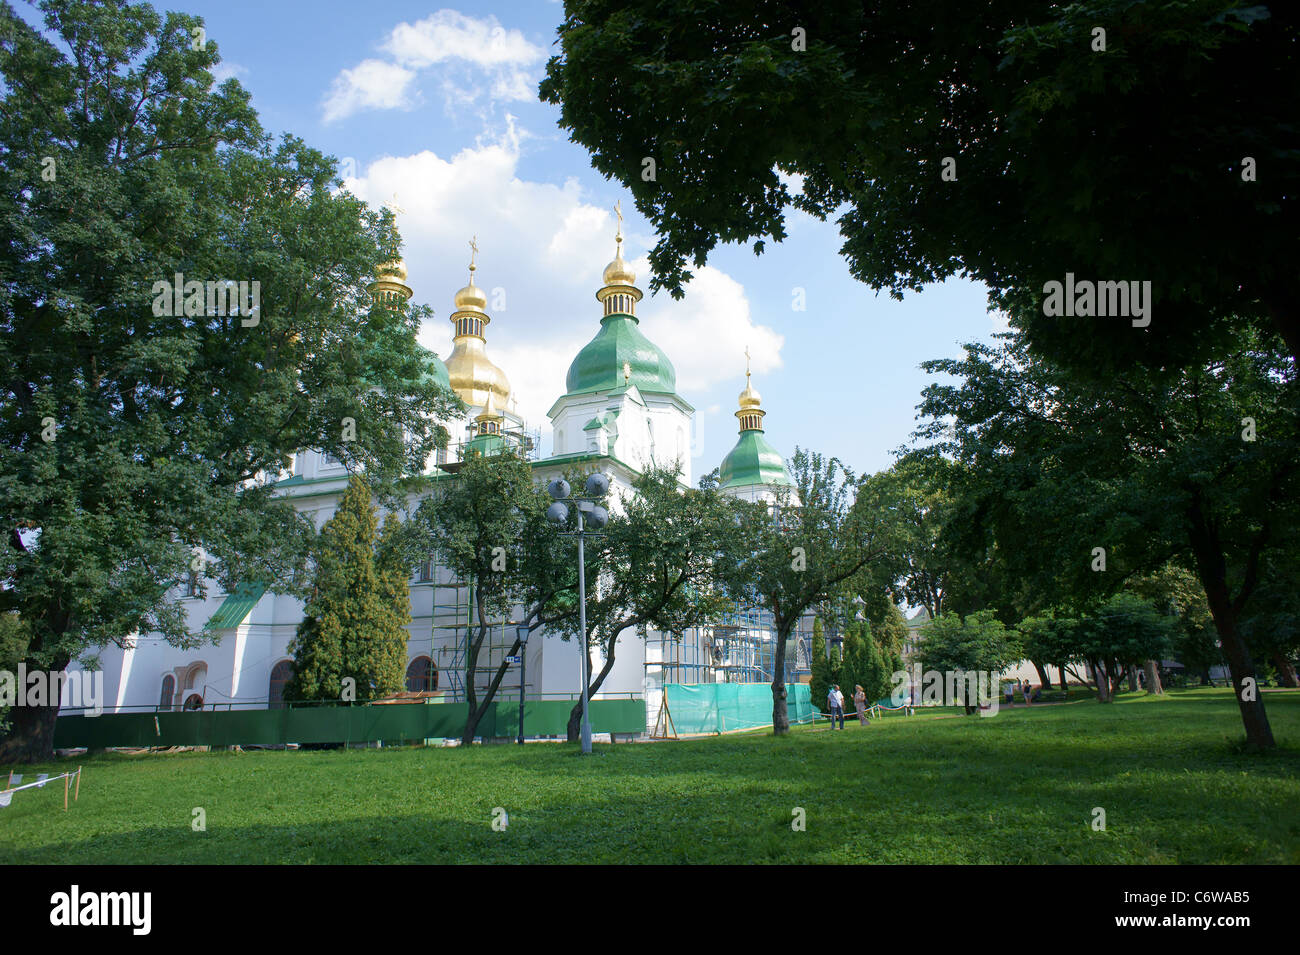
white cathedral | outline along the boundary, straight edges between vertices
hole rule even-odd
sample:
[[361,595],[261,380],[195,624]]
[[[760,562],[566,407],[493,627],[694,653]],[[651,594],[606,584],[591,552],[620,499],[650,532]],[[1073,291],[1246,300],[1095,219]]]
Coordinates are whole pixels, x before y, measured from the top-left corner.
[[[448,423],[454,441],[427,464],[430,472],[452,469],[466,451],[512,449],[529,459],[537,482],[548,482],[574,462],[603,471],[610,478],[612,506],[631,492],[634,475],[653,463],[682,465],[684,485],[692,482],[689,444],[695,408],[678,393],[672,361],[641,332],[635,309],[643,295],[623,254],[620,227],[614,259],[604,269],[598,331],[570,362],[565,391],[549,409],[553,455],[541,459],[523,420],[511,410],[509,379],[487,353],[487,296],[474,282],[475,263],[471,258],[469,283],[454,296],[453,348],[445,363],[430,353],[434,377],[469,406],[464,420]],[[138,634],[99,655],[105,679],[105,712],[279,706],[293,663],[286,651],[303,616],[303,602],[248,583],[222,594],[210,579],[204,587],[192,578],[182,598],[193,632],[209,627],[220,639],[191,651],[171,646],[156,634]],[[648,720],[654,720],[665,683],[769,682],[773,637],[761,614],[739,614],[676,640],[663,634],[626,632],[620,639],[615,665],[596,698],[643,697]],[[410,584],[407,689],[462,700],[468,589],[431,562],[415,568]],[[739,396],[739,439],[719,468],[722,492],[752,500],[770,498],[792,484],[782,456],[764,439],[761,400],[746,371],[746,386]],[[276,489],[320,528],[331,516],[348,484],[348,471],[333,457],[311,450],[298,453],[289,472],[278,476]],[[526,696],[555,698],[580,691],[579,644],[536,630],[526,645]],[[383,267],[369,290],[377,300],[400,306],[412,297],[405,266],[400,260]],[[483,684],[514,642],[513,622],[497,621],[479,660]]]

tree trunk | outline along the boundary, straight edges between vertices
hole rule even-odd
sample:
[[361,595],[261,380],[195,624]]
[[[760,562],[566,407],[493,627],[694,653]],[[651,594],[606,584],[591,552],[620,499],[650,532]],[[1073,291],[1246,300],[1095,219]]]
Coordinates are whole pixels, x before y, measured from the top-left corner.
[[1227,659],[1232,684],[1245,730],[1248,745],[1254,748],[1266,749],[1275,747],[1275,742],[1263,702],[1254,665],[1248,648],[1237,630],[1235,617],[1227,597],[1226,586],[1216,585],[1212,594],[1207,586],[1207,599],[1224,654]]
[[1061,692],[1068,694],[1068,688],[1065,664],[1058,664],[1058,670]]
[[[1250,652],[1236,625],[1237,608],[1233,604],[1226,582],[1226,561],[1215,529],[1202,512],[1198,502],[1190,512],[1190,538],[1199,578],[1205,591],[1208,605],[1229,670],[1249,746],[1256,749],[1271,749],[1276,745],[1267,716]],[[1254,582],[1246,581],[1238,602],[1243,602]]]
[[1295,688],[1300,686],[1295,668],[1281,651],[1276,650],[1271,654],[1271,659],[1278,674],[1280,685],[1284,687]]
[[469,635],[472,624],[467,624],[466,640],[465,685],[467,708],[467,721],[462,737],[462,744],[469,747],[473,744],[478,724],[484,711],[478,705],[475,681],[477,674],[478,655],[486,635],[486,625],[485,604],[482,587],[475,587],[474,599],[479,618],[478,637],[471,642]]
[[1159,695],[1163,694],[1163,688],[1160,679],[1157,665],[1155,660],[1150,659],[1145,661],[1144,668],[1148,693]]
[[1099,703],[1108,703],[1112,702],[1112,698],[1110,690],[1110,676],[1105,670],[1101,661],[1096,659],[1092,664]]
[[1050,690],[1051,682],[1044,665],[1036,661],[1031,661],[1036,669],[1040,680],[1040,685],[1044,692]]
[[[466,737],[462,739],[463,745],[471,745],[481,721],[492,704],[509,667],[509,662],[503,661],[498,667],[487,689],[483,700],[475,706],[471,706],[467,712]],[[507,656],[513,656],[518,654],[522,645],[517,637]]]
[[[50,705],[30,707],[26,706],[14,706],[9,709],[8,718],[11,725],[8,735],[0,743],[0,764],[17,762],[28,763],[46,762],[53,758],[55,724],[60,708],[60,697],[56,695]],[[72,660],[67,654],[47,663],[53,672],[63,672]],[[45,671],[46,665],[29,657],[25,661],[27,672]],[[39,637],[34,637],[27,651],[40,650],[41,644]],[[19,694],[24,693],[25,687],[15,687]]]
[[[598,691],[614,665],[616,647],[618,634],[609,643],[605,664],[588,689],[588,699]],[[572,708],[566,728],[567,742],[580,742],[581,732],[581,698]],[[588,659],[588,672],[590,672],[590,659]]]
[[49,761],[53,755],[54,729],[60,706],[56,704],[43,706],[15,706],[9,709],[8,719],[11,724],[10,734],[0,743],[0,764],[19,763],[36,763]]
[[788,734],[790,729],[788,714],[786,681],[785,680],[785,652],[786,642],[793,627],[793,620],[788,624],[782,623],[778,625],[777,641],[772,684],[773,704],[773,734],[777,736]]
[[1139,688],[1137,680],[1137,669],[1135,665],[1131,663],[1126,666],[1128,685],[1129,692],[1137,692]]

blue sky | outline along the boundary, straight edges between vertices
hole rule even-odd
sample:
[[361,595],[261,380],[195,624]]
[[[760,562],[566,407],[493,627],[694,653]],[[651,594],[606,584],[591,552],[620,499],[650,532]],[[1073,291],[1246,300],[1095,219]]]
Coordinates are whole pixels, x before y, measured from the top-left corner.
[[[644,257],[655,237],[624,189],[593,171],[586,152],[557,127],[558,109],[538,102],[536,91],[563,15],[561,3],[544,0],[445,7],[399,0],[365,3],[217,0],[165,0],[155,6],[201,14],[222,56],[223,70],[248,88],[266,129],[292,133],[344,161],[348,188],[375,206],[396,196],[414,298],[436,309],[420,340],[444,357],[450,352],[450,299],[467,278],[469,236],[479,237],[478,284],[489,292],[488,351],[510,378],[520,413],[551,442],[545,411],[561,392],[569,360],[599,328],[600,309],[594,295],[614,248],[613,204],[622,200],[629,260],[638,260],[638,285],[648,287]],[[678,372],[678,391],[698,409],[692,472],[697,476],[714,468],[736,441],[736,394],[744,387],[745,346],[754,357],[755,385],[763,395],[768,439],[787,456],[796,444],[836,455],[860,473],[884,469],[914,428],[915,406],[928,379],[918,363],[960,353],[959,342],[987,338],[996,328],[981,285],[954,280],[897,302],[852,280],[839,252],[837,228],[795,212],[788,223],[789,238],[756,258],[747,246],[721,248],[677,303],[664,294],[645,298],[639,307],[643,330],[670,356]],[[794,310],[796,287],[806,290],[806,311]]]

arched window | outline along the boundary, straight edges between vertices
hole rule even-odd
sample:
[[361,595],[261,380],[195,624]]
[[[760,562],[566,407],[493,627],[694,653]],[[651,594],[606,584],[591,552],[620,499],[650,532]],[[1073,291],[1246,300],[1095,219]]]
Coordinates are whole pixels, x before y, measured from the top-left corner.
[[200,710],[203,706],[203,699],[198,693],[192,693],[185,699],[183,708],[186,710]]
[[162,682],[159,709],[163,711],[171,711],[174,705],[175,689],[175,679],[173,675],[168,674],[163,677]]
[[436,667],[428,656],[419,656],[412,660],[408,666],[406,676],[406,690],[410,692],[425,692],[437,690],[438,686],[438,672]]
[[292,676],[292,660],[282,660],[273,667],[270,677],[268,693],[268,709],[284,708],[284,687]]
[[197,689],[201,691],[203,688],[203,681],[206,679],[207,671],[206,663],[200,662],[190,666],[185,675],[185,681],[183,685],[183,689]]

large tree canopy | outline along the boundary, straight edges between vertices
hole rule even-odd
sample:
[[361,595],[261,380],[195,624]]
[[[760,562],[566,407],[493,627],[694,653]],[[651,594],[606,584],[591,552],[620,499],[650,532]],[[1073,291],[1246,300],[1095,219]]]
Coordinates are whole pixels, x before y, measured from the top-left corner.
[[[56,671],[92,648],[153,631],[178,644],[193,639],[172,589],[198,559],[227,586],[256,577],[274,589],[287,588],[312,529],[259,478],[278,474],[303,448],[327,449],[380,484],[417,472],[446,433],[436,423],[456,401],[427,377],[427,355],[414,338],[423,310],[372,307],[366,286],[398,246],[391,213],[376,214],[340,188],[334,161],[291,137],[269,142],[237,81],[213,85],[217,46],[198,37],[201,20],[180,14],[159,15],[148,5],[47,0],[42,34],[0,0],[0,384],[0,581],[0,609],[19,609],[32,632],[27,665]],[[55,707],[14,713],[16,739],[4,752],[20,757],[48,752]],[[247,308],[233,310],[216,295],[226,281],[247,283]],[[182,286],[183,308],[157,291],[158,283]]]
[[1256,686],[1252,656],[1268,649],[1248,644],[1239,625],[1255,606],[1267,566],[1293,552],[1300,516],[1300,396],[1293,364],[1274,335],[1250,332],[1228,358],[1188,369],[1146,370],[1136,366],[1104,383],[1083,379],[1031,354],[1021,337],[1009,336],[997,347],[969,344],[964,359],[926,362],[927,370],[955,375],[960,383],[928,386],[921,409],[929,422],[920,432],[982,479],[977,513],[995,541],[1007,576],[1030,583],[1044,605],[1077,610],[1174,561],[1195,569],[1231,670],[1248,738],[1256,746],[1272,746],[1272,734]]
[[[597,169],[628,187],[661,238],[651,254],[654,287],[680,294],[689,264],[701,266],[718,242],[782,240],[788,207],[837,218],[852,275],[895,296],[958,273],[981,279],[1041,348],[1086,367],[1123,366],[1134,358],[1154,363],[1208,353],[1228,335],[1236,317],[1270,316],[1294,355],[1300,354],[1300,230],[1294,228],[1300,169],[1295,107],[1300,95],[1295,6],[1224,0],[1044,4],[1038,0],[1005,0],[954,7],[948,0],[827,0],[811,5],[791,0],[567,0],[558,56],[551,59],[540,94],[561,107],[561,125],[591,153]],[[1138,330],[1125,318],[1046,318],[1042,285],[1069,273],[1091,281],[1150,281],[1154,301],[1150,326]]]

